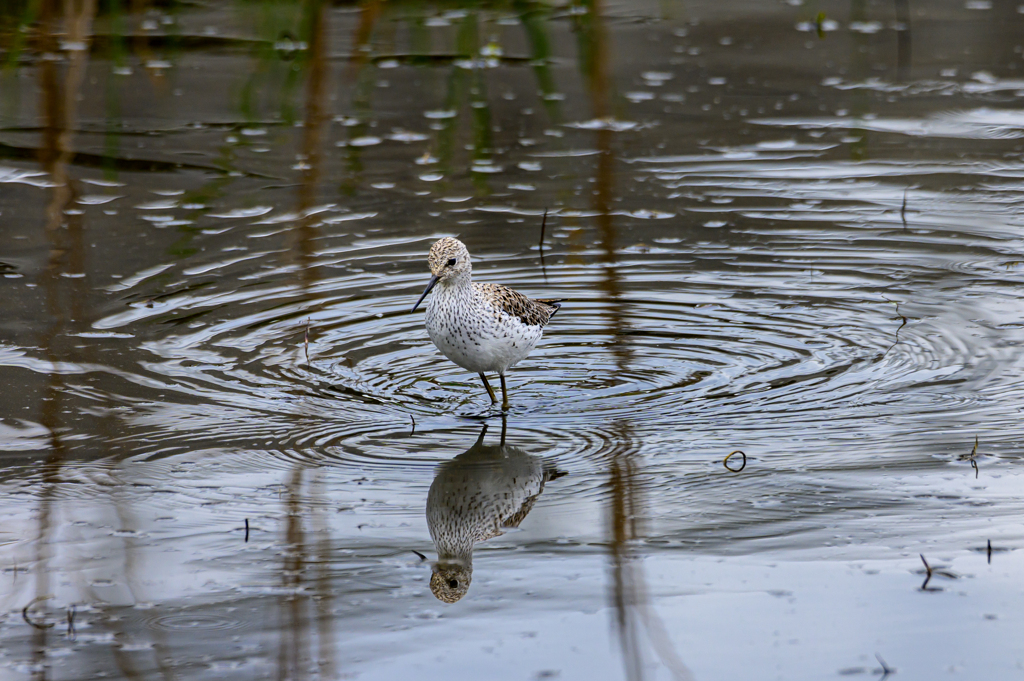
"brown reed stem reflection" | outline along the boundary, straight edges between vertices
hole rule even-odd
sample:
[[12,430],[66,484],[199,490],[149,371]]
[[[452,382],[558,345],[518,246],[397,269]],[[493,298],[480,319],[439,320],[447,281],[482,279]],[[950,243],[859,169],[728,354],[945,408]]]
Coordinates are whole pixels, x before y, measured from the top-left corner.
[[[281,568],[282,593],[278,600],[278,679],[304,678],[311,662],[315,660],[324,678],[334,678],[334,642],[327,556],[330,550],[330,537],[325,520],[316,512],[311,519],[317,526],[321,539],[317,543],[319,556],[316,562],[312,559],[303,520],[311,508],[321,508],[323,504],[304,504],[306,465],[297,461],[286,486],[287,506],[284,559]],[[307,81],[300,157],[304,165],[297,192],[296,207],[297,219],[289,233],[289,256],[296,266],[299,288],[307,292],[320,278],[315,266],[315,240],[318,234],[318,219],[310,212],[318,200],[324,163],[323,140],[328,115],[327,94],[331,73],[328,51],[330,25],[329,4],[324,0],[308,0],[303,4],[302,39],[309,45],[306,57],[301,63]],[[324,485],[315,478],[309,484],[309,497],[316,498],[325,492]],[[315,566],[316,572],[312,579],[316,599],[305,595],[309,570]],[[314,653],[311,632],[314,619],[317,629],[318,652]],[[308,364],[309,323],[308,318],[304,337]]]
[[[616,615],[616,626],[627,680],[642,681],[644,668],[640,634],[643,630],[659,658],[676,679],[692,679],[692,674],[675,652],[669,635],[660,619],[649,603],[640,552],[635,547],[643,535],[640,523],[646,512],[640,476],[639,446],[632,434],[629,422],[625,420],[614,423],[615,442],[608,450],[610,547],[611,551],[611,596]],[[615,189],[615,153],[612,130],[602,126],[595,131],[595,145],[598,151],[593,203],[601,245],[604,277],[600,284],[607,306],[606,318],[617,369],[624,372],[632,360],[625,304],[622,300],[622,280],[617,268],[616,229],[612,213]],[[584,80],[589,90],[593,116],[598,120],[612,117],[612,80],[610,68],[610,47],[600,0],[591,0],[583,5],[589,10],[578,22],[578,48]]]
[[298,464],[286,484],[286,519],[281,580],[282,592],[278,599],[279,616],[277,630],[279,638],[278,649],[278,679],[283,680],[303,677],[304,666],[301,652],[306,648],[308,618],[304,616],[302,605],[306,601],[299,594],[303,579],[302,575],[306,565],[305,533],[303,527],[303,507],[302,500],[304,469]]
[[330,77],[330,66],[327,56],[328,17],[324,0],[309,0],[305,9],[307,16],[304,23],[307,30],[308,60],[304,126],[301,147],[301,156],[305,163],[298,189],[297,204],[298,220],[291,232],[291,253],[300,274],[302,288],[309,288],[316,280],[314,241],[317,235],[317,217],[308,213],[317,200],[323,162],[322,153],[324,124],[327,119],[326,106],[326,85]]
[[[83,273],[85,269],[83,227],[81,215],[65,216],[77,193],[67,168],[73,153],[72,145],[79,92],[84,77],[88,56],[87,48],[71,50],[62,79],[57,60],[43,60],[39,67],[40,110],[44,118],[39,163],[50,176],[54,186],[43,216],[44,229],[49,243],[49,256],[39,282],[44,294],[50,321],[39,341],[43,354],[54,366],[68,358],[62,346],[69,324],[83,324],[87,291],[82,278],[64,278],[62,274]],[[38,533],[35,544],[35,601],[43,600],[50,593],[52,564],[51,533],[53,529],[54,497],[66,457],[66,447],[61,437],[64,387],[63,374],[51,371],[41,401],[40,422],[50,434],[49,452],[40,470]],[[67,14],[62,17],[61,6],[54,0],[44,0],[40,3],[39,30],[35,48],[42,53],[60,53],[60,35],[79,45],[87,45],[96,9],[94,0],[67,3]],[[45,679],[47,674],[46,657],[49,629],[34,628],[33,663],[35,679]]]

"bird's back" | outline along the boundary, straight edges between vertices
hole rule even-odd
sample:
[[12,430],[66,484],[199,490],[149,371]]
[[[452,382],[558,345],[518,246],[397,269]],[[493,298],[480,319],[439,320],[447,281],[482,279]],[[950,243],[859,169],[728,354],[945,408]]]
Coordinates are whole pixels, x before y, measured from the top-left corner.
[[531,326],[544,327],[558,310],[563,299],[532,299],[507,286],[496,284],[474,282],[473,285],[481,296],[496,309],[518,319],[524,324]]

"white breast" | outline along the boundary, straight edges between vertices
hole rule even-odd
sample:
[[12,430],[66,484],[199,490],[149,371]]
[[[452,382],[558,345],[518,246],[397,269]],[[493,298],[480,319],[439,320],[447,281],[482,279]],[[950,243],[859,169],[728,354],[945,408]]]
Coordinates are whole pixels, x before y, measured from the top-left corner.
[[496,309],[470,287],[445,287],[438,285],[432,293],[426,309],[426,327],[429,336],[437,348],[449,359],[458,365],[474,373],[489,372],[502,373],[526,357],[533,349],[542,336],[542,327],[523,324],[519,319]]

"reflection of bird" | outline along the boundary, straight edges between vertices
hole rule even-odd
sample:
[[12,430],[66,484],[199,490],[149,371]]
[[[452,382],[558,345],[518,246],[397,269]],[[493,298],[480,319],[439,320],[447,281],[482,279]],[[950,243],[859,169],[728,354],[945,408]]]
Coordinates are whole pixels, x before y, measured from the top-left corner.
[[505,286],[472,282],[470,256],[464,244],[455,238],[447,237],[434,243],[427,259],[433,277],[412,310],[417,308],[431,290],[437,288],[426,307],[426,325],[429,337],[442,354],[461,367],[479,374],[492,401],[497,399],[485,376],[485,372],[498,372],[503,396],[502,409],[509,408],[504,372],[529,355],[541,337],[544,327],[559,308],[560,299],[531,299]]
[[501,445],[488,447],[482,443],[487,429],[486,424],[475,445],[465,452],[440,466],[428,494],[426,513],[429,528],[438,556],[430,581],[431,590],[438,599],[452,604],[463,597],[469,588],[472,576],[472,552],[474,543],[501,535],[507,529],[517,527],[528,514],[548,481],[564,475],[542,459],[504,444],[504,426]]

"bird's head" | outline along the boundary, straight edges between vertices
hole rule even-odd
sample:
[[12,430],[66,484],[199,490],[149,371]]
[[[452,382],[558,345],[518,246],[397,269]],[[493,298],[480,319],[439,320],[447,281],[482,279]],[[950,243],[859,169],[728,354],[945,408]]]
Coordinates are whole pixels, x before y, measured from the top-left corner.
[[468,251],[463,243],[454,237],[445,237],[434,243],[430,250],[428,257],[428,263],[432,276],[421,296],[412,309],[414,312],[437,283],[445,283],[458,277],[469,276],[472,268]]
[[445,237],[435,242],[431,248],[428,257],[428,264],[432,275],[443,281],[462,274],[471,272],[471,265],[470,256],[466,247],[461,241],[453,237]]

